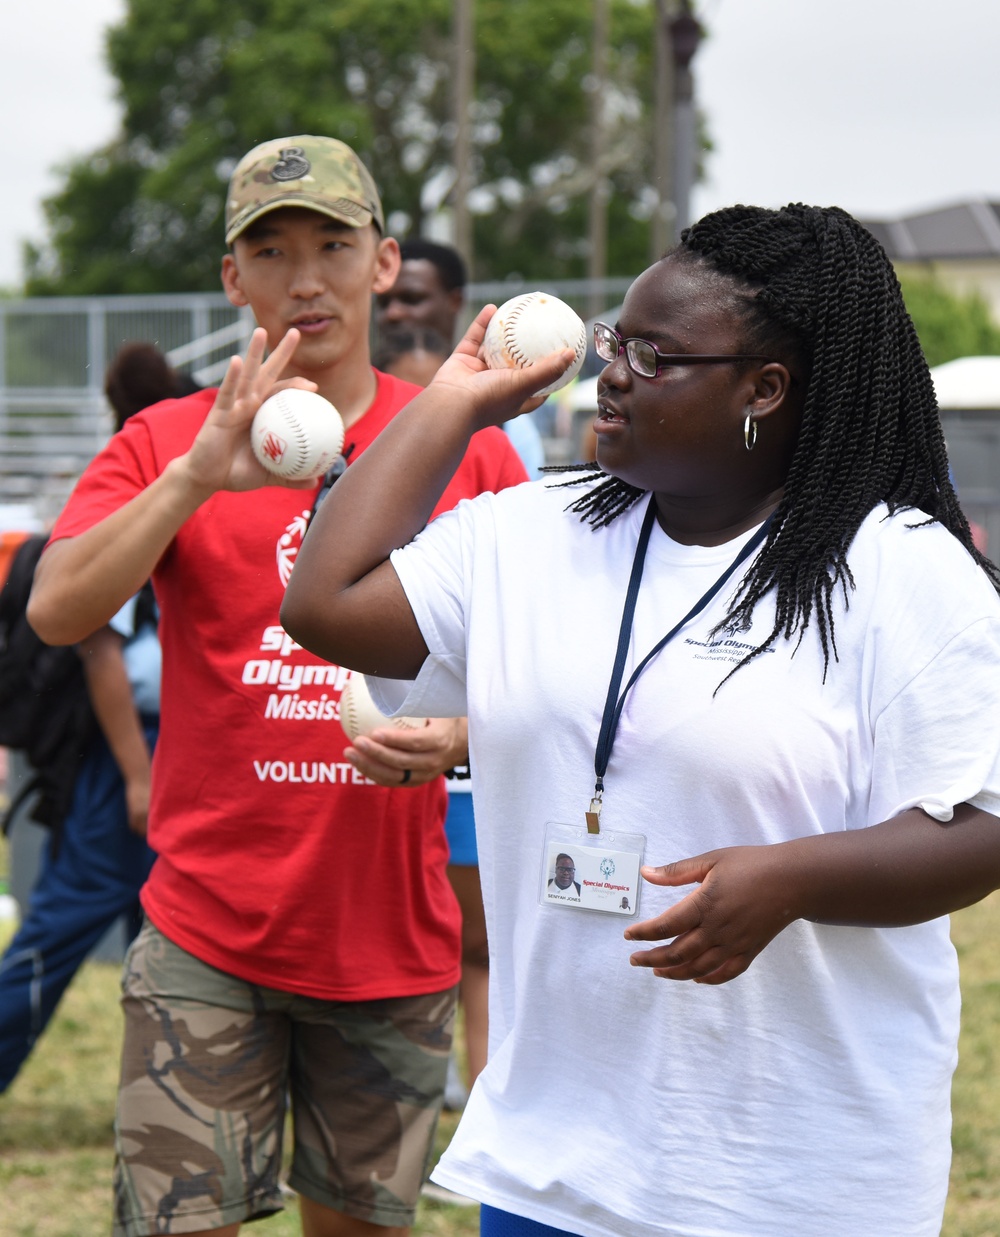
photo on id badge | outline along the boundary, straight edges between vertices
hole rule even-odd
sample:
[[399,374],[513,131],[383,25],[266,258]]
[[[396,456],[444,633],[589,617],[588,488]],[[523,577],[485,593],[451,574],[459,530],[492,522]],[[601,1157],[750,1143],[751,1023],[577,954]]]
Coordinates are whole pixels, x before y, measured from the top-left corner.
[[632,916],[636,914],[638,899],[639,867],[642,861],[641,848],[627,843],[625,850],[610,835],[604,842],[588,837],[584,831],[574,831],[577,836],[567,836],[568,830],[560,831],[564,836],[553,836],[551,829],[546,837],[543,859],[542,902],[548,905],[573,909],[597,910],[617,915]]

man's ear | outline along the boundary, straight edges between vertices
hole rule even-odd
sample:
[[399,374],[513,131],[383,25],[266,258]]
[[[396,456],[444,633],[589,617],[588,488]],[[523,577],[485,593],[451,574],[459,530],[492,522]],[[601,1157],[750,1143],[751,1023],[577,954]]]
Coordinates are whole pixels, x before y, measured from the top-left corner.
[[238,307],[245,307],[250,304],[242,289],[236,259],[232,253],[228,253],[222,258],[221,273],[221,280],[224,291],[231,304]]
[[376,266],[373,280],[372,291],[376,295],[389,291],[395,283],[401,267],[401,256],[398,242],[392,237],[379,239],[376,256]]

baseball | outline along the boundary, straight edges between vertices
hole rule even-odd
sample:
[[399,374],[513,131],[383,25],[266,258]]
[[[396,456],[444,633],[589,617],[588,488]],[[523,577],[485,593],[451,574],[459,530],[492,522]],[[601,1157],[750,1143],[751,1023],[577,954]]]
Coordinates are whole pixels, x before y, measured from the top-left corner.
[[251,428],[251,444],[256,459],[269,472],[284,479],[301,480],[315,478],[324,474],[340,453],[343,445],[344,427],[340,415],[330,402],[317,393],[295,388],[287,388],[273,395],[263,402],[254,417]]
[[564,301],[545,293],[538,291],[511,298],[499,308],[489,322],[482,346],[482,355],[490,369],[521,368],[561,348],[575,349],[575,360],[561,377],[535,394],[548,394],[568,384],[579,372],[585,356],[587,344],[586,328],[580,317]]
[[367,735],[381,727],[394,726],[406,729],[422,729],[426,723],[425,719],[417,719],[406,717],[388,718],[378,710],[366,685],[365,676],[353,672],[346,685],[340,698],[340,723],[345,733],[352,742],[360,735]]

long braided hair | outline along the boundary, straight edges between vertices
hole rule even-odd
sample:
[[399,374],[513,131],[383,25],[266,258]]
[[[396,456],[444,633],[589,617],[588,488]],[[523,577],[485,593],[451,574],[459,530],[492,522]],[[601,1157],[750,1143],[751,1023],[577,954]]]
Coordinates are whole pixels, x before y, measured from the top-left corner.
[[[755,604],[772,591],[776,594],[776,621],[769,636],[736,669],[764,651],[780,636],[801,638],[815,618],[828,670],[831,653],[836,660],[832,599],[839,588],[846,602],[853,582],[846,555],[860,524],[883,501],[890,511],[912,508],[939,522],[958,538],[1000,592],[1000,571],[977,550],[953,486],[932,381],[891,264],[877,240],[844,210],[792,204],[777,211],[739,205],[714,212],[683,232],[680,244],[664,257],[701,266],[731,279],[748,353],[792,355],[807,377],[800,431],[781,500],[773,516],[764,547],[737,590],[729,610],[715,630],[748,630]],[[590,483],[591,489],[569,506],[595,527],[606,526],[642,497],[643,491],[592,469],[563,485]]]

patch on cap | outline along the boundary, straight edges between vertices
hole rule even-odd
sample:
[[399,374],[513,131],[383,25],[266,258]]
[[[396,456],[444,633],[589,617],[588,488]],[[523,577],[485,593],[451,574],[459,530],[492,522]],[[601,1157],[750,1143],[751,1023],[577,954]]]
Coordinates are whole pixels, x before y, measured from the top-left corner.
[[271,170],[270,175],[272,180],[279,181],[289,181],[303,178],[310,172],[311,166],[302,147],[291,146],[284,148],[280,151],[280,157]]
[[318,211],[348,226],[363,227],[373,222],[384,234],[384,219],[380,199],[372,176],[355,152],[343,142],[329,137],[301,135],[271,140],[257,146],[241,159],[230,179],[226,207],[226,241],[229,245],[254,221],[270,211],[283,206],[299,206]]

